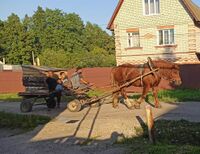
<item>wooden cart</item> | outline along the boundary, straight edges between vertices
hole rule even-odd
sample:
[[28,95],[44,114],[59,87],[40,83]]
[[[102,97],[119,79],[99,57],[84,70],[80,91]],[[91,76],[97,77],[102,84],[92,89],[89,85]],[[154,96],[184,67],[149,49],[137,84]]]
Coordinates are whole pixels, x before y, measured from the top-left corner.
[[[24,97],[21,103],[20,108],[22,112],[29,112],[31,111],[33,106],[40,105],[56,105],[56,104],[55,100],[49,97],[50,95],[48,92],[47,86],[45,82],[46,78],[46,76],[40,72],[43,71],[50,71],[50,70],[55,72],[64,71],[63,69],[47,68],[30,67],[24,66],[23,69],[23,83],[26,88],[26,92],[19,93],[19,97],[20,96]],[[74,96],[75,99],[68,103],[67,106],[69,111],[74,112],[78,112],[85,106],[91,105],[96,106],[98,106],[105,103],[105,100],[109,97],[110,97],[115,93],[119,92],[123,88],[131,86],[131,84],[144,77],[157,71],[159,69],[155,69],[147,73],[137,77],[119,87],[108,92],[100,96],[96,97],[90,97],[85,93],[84,89],[80,90],[71,90],[71,96]],[[37,103],[37,100],[41,98],[45,100],[45,103]]]
[[[46,83],[46,76],[44,73],[44,72],[51,71],[57,73],[58,73],[61,71],[67,71],[67,69],[54,68],[44,67],[40,67],[27,65],[23,65],[22,67],[23,73],[23,79],[22,77],[23,84],[25,87],[25,92],[21,92],[17,94],[22,97],[22,101],[20,107],[21,112],[29,112],[31,111],[33,106],[42,105],[46,105],[48,106],[49,104],[54,105],[56,105],[56,103],[54,99],[50,99],[50,95],[48,91],[48,87]],[[38,103],[37,100],[42,98],[45,101],[42,103]]]

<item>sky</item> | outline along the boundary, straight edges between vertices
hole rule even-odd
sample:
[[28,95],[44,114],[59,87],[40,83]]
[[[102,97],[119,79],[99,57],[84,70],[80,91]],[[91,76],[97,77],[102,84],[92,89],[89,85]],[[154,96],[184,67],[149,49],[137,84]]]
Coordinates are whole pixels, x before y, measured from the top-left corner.
[[36,11],[38,6],[40,6],[43,8],[47,8],[54,9],[56,8],[61,10],[67,13],[71,13],[73,12],[77,13],[81,17],[84,22],[89,21],[97,24],[104,29],[107,25],[118,2],[118,0],[0,0],[0,19],[2,20],[6,20],[8,16],[12,13],[18,14],[17,15],[21,18],[23,18],[25,14],[31,15],[35,13],[33,12]]
[[[6,20],[8,16],[12,13],[14,13],[18,15],[21,19],[27,14],[30,16],[36,11],[38,6],[45,8],[56,9],[54,8],[59,9],[67,13],[71,13],[73,12],[79,14],[83,21],[85,22],[89,21],[97,24],[104,29],[105,29],[111,17],[118,2],[118,0],[14,0],[0,0],[0,20]],[[200,6],[200,0],[193,0],[196,4]]]

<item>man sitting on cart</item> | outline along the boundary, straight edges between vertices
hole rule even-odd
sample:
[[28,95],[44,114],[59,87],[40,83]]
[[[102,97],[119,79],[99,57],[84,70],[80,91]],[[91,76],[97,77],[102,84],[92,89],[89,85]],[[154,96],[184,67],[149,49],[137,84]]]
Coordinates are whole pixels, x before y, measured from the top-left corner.
[[80,90],[85,90],[89,88],[91,86],[89,82],[84,79],[82,73],[82,69],[81,67],[77,67],[75,71],[75,73],[73,73],[71,78],[71,82],[73,86],[74,91],[75,90],[79,89]]
[[66,71],[64,72],[60,72],[60,78],[62,82],[63,87],[65,90],[69,90],[72,89],[72,84],[68,76],[68,72]]

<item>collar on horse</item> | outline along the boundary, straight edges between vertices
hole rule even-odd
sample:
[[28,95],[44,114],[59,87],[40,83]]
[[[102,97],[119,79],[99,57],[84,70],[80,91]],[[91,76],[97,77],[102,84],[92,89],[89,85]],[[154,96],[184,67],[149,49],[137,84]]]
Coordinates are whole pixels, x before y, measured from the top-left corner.
[[[149,57],[146,59],[148,60],[147,64],[149,67],[151,72],[152,71],[154,70],[154,66],[151,58]],[[142,64],[140,68],[141,80],[141,84],[143,87],[143,77],[142,76],[144,72],[144,68],[146,64]],[[156,81],[158,81],[158,77],[156,73],[154,72],[152,72],[153,76],[155,77]]]
[[[148,59],[148,64],[151,71],[153,71],[154,66],[153,65],[152,59],[150,57],[146,58]],[[158,82],[158,78],[159,79],[156,73],[157,72],[152,72],[156,80],[156,82]]]

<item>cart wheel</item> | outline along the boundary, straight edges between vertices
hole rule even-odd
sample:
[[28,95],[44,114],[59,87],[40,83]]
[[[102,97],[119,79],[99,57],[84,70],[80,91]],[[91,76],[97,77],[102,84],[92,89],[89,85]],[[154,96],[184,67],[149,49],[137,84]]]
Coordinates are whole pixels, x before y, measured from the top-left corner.
[[74,112],[79,112],[81,110],[82,106],[81,102],[78,100],[76,99],[72,101],[67,104],[67,107],[69,111]]
[[33,105],[31,101],[29,100],[31,99],[26,99],[22,100],[22,101],[20,105],[20,108],[21,112],[25,112],[23,113],[27,112],[31,112],[32,111],[32,107]]

